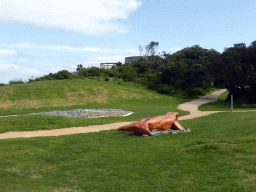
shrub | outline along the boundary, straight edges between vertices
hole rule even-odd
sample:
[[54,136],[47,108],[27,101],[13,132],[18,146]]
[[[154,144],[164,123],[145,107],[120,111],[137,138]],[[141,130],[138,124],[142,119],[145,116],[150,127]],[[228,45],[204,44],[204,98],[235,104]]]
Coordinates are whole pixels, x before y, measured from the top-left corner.
[[109,81],[109,78],[107,77],[105,77],[105,81]]
[[176,89],[174,85],[168,84],[158,84],[160,85],[156,85],[154,89],[156,89],[158,92],[166,94],[172,94],[176,93]]
[[206,94],[206,90],[205,90],[201,88],[197,87],[191,88],[193,87],[189,87],[185,89],[183,93],[183,95],[187,96],[188,97],[192,97],[192,98],[197,96],[200,95],[204,95]]
[[72,74],[66,70],[61,70],[63,71],[60,71],[57,73],[53,75],[54,79],[69,79]]
[[21,84],[26,83],[21,80],[11,80],[10,82],[9,80],[9,85],[14,84]]
[[122,64],[123,63],[119,62],[115,65],[120,66],[122,66]]
[[92,67],[88,69],[87,68],[88,76],[100,76],[103,72],[104,70],[97,67]]
[[46,80],[54,80],[54,75],[51,73],[48,74],[50,75],[46,75],[40,78],[44,78]]
[[125,83],[127,81],[133,81],[134,79],[137,75],[136,70],[134,68],[127,66],[121,66],[118,70],[120,73],[121,78],[124,79]]
[[78,76],[83,77],[88,77],[88,70],[85,68],[81,69],[78,73]]
[[146,60],[141,58],[139,61],[140,62],[134,63],[133,62],[132,67],[136,69],[136,71],[138,74],[142,74],[147,73],[148,70],[149,72],[151,65],[151,63]]
[[120,76],[118,72],[118,71],[111,69],[106,69],[104,73],[108,75],[110,77],[114,77],[118,78]]
[[34,80],[39,81],[44,81],[48,80],[43,77],[39,77],[41,78],[37,78]]
[[143,85],[144,84],[145,85],[153,85],[161,83],[161,74],[159,73],[155,73],[151,74],[146,74],[141,76],[145,78],[142,80]]

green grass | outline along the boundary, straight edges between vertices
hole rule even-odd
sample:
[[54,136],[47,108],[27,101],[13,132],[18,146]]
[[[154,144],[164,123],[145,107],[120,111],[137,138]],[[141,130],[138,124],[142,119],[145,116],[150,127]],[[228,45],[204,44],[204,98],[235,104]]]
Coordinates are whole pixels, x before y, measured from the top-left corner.
[[[23,138],[0,140],[0,191],[6,192],[15,191],[126,191],[210,191],[256,191],[256,185],[256,149],[255,112],[239,113],[232,113],[224,112],[189,120],[179,121],[183,127],[191,129],[192,133],[182,133],[166,135],[160,135],[156,137],[148,137],[126,136],[127,132],[114,130],[54,137]],[[168,111],[178,111],[175,107],[180,103],[188,101],[190,99],[182,99],[158,94],[140,87],[128,85],[121,85],[132,94],[140,94],[133,98],[121,98],[120,93],[115,93],[120,103],[116,103],[110,99],[102,103],[89,103],[78,105],[92,108],[106,106],[113,108],[120,106],[121,109],[135,111],[135,114],[127,117],[90,119],[76,119],[61,117],[33,116],[36,120],[30,119],[26,116],[0,118],[0,127],[9,127],[1,125],[11,123],[11,130],[27,130],[50,129],[64,127],[68,123],[66,127],[91,124],[102,124],[108,122],[135,120],[148,115],[151,116],[164,114]],[[10,104],[9,108],[2,109],[0,113],[5,114],[17,112]],[[46,104],[47,100],[37,105],[40,109],[53,109]],[[109,84],[109,92],[113,89],[118,90],[118,84]],[[25,106],[21,106],[23,113],[33,109]],[[72,108],[72,106],[60,106],[52,107],[61,109]],[[99,82],[104,90],[109,83]],[[12,85],[18,94],[18,86],[23,89],[21,85]],[[17,100],[25,99],[20,96],[12,101],[17,104]],[[98,86],[97,81],[88,83]],[[40,93],[36,101],[40,102]],[[84,90],[91,87],[84,86]],[[30,96],[35,95],[32,90]],[[39,85],[44,86],[45,82]],[[75,83],[79,87],[79,82]],[[56,100],[56,96],[51,100]],[[183,115],[188,114],[184,111]],[[72,101],[64,100],[71,103]]]
[[28,116],[8,117],[0,118],[0,133],[12,131],[50,130],[62,128],[75,127],[84,127],[90,125],[99,125],[118,122],[127,122],[140,120],[147,117],[151,117],[165,114],[169,111],[173,111],[178,112],[180,117],[190,113],[177,109],[179,104],[192,100],[191,98],[179,98],[166,95],[162,95],[136,84],[128,83],[123,83],[100,81],[88,79],[77,79],[73,80],[68,80],[35,82],[27,84],[15,84],[8,86],[0,87],[0,116],[24,114],[61,110],[86,109],[97,109],[102,108],[117,109],[121,109],[134,112],[132,115],[124,117],[112,117],[92,119],[86,119],[51,116]]
[[[227,96],[228,98],[229,91],[226,91],[226,92],[222,94],[218,97],[218,101],[205,104],[201,105],[198,109],[201,111],[231,111],[231,100],[229,102],[228,100],[226,101]],[[243,104],[245,104],[244,99],[237,99],[237,100],[233,102],[233,109],[232,111],[241,111],[252,110],[256,110],[256,104],[251,104],[245,107]]]
[[255,111],[247,113],[229,113],[215,114],[191,120],[179,121],[183,126],[191,129],[192,133],[180,133],[172,135],[161,135],[149,138],[121,135],[127,132],[114,130],[91,133],[54,137],[16,139],[0,140],[0,159],[0,191],[108,191],[256,191],[256,164],[255,143],[256,137],[255,126]]

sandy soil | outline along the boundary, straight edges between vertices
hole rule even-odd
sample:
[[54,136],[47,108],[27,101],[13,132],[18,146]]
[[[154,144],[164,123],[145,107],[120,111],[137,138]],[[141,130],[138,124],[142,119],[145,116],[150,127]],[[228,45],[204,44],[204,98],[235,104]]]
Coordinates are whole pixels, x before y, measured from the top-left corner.
[[[0,135],[0,139],[19,138],[41,137],[56,136],[75,134],[93,132],[98,132],[102,130],[106,130],[117,129],[122,126],[132,123],[133,122],[119,122],[115,123],[102,125],[94,125],[86,127],[80,127],[64,128],[52,130],[29,131],[21,132],[8,132],[1,134]],[[224,112],[230,112],[228,111],[200,111],[199,112],[198,107],[203,104],[216,101],[219,95],[220,95],[226,91],[226,89],[222,89],[211,94],[203,97],[199,99],[184,103],[178,106],[178,110],[179,109],[186,111],[189,111],[190,113],[189,115],[183,116],[178,118],[178,121],[180,121],[188,119],[193,119],[199,117],[204,116],[215,113]],[[256,111],[256,110],[252,110],[252,111]]]

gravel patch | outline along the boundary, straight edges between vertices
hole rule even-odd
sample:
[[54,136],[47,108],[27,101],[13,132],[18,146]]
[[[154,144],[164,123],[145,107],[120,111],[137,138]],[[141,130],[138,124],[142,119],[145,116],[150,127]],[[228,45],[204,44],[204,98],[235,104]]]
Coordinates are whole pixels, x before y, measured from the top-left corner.
[[110,117],[110,116],[114,117],[127,116],[133,114],[133,112],[129,111],[122,110],[118,109],[73,109],[75,110],[63,111],[55,111],[45,112],[26,114],[18,115],[14,115],[0,116],[0,118],[3,117],[17,116],[28,115],[40,115],[57,116],[62,116],[76,118],[93,118],[106,117]]

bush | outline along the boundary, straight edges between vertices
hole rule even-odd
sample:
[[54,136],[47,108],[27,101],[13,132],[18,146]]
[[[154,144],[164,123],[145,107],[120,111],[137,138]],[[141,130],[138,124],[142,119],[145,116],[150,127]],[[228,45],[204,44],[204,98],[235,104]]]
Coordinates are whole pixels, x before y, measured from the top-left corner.
[[202,96],[206,95],[206,90],[205,90],[201,88],[197,87],[191,88],[193,87],[189,87],[185,89],[183,93],[183,95],[187,96],[188,97],[192,97],[192,98],[197,96],[200,95],[204,95]]
[[5,86],[5,84],[4,83],[0,83],[0,86]]
[[105,81],[109,81],[109,78],[107,77],[105,77]]
[[136,70],[134,68],[127,66],[121,66],[118,70],[120,73],[121,78],[124,79],[125,83],[127,81],[133,81],[137,75]]
[[138,61],[140,62],[134,63],[133,62],[132,67],[135,68],[137,73],[139,74],[143,74],[148,72],[149,70],[150,72],[151,66],[151,62],[148,61],[142,58]]
[[37,80],[29,79],[28,83],[31,83],[36,81]]
[[61,70],[63,71],[60,71],[57,73],[53,75],[54,79],[69,79],[70,78],[72,74],[66,70]]
[[78,72],[78,76],[83,77],[88,77],[88,70],[84,68],[82,69]]
[[114,77],[118,78],[120,75],[118,72],[118,71],[111,69],[106,69],[104,73],[106,74],[110,77]]
[[40,78],[43,78],[47,80],[54,80],[54,75],[51,73],[48,74],[50,75],[46,75]]
[[159,73],[155,73],[151,74],[146,74],[141,76],[145,78],[142,80],[142,82],[145,86],[146,85],[151,85],[160,84],[161,82],[161,74]]
[[9,80],[9,85],[14,84],[21,84],[26,83],[21,80],[11,80],[10,82]]
[[119,62],[115,65],[120,66],[122,66],[122,64],[123,63]]
[[36,81],[45,81],[47,80],[43,77],[39,77],[41,78],[36,78]]
[[162,84],[162,85],[160,84],[158,85],[156,85],[154,89],[158,90],[156,91],[158,92],[166,94],[172,94],[176,93],[176,89],[174,85],[168,84]]
[[92,67],[88,69],[87,68],[88,76],[101,76],[101,75],[104,71],[104,70],[97,67]]

